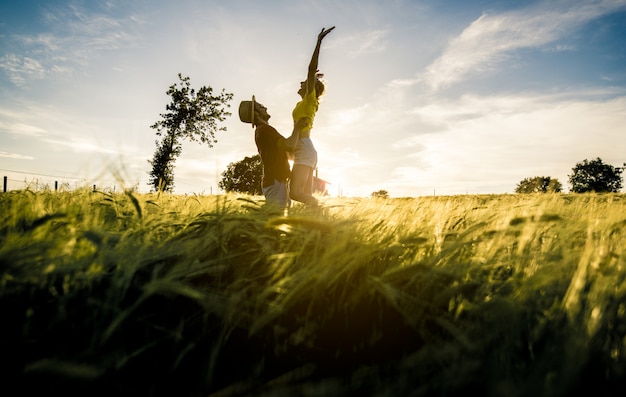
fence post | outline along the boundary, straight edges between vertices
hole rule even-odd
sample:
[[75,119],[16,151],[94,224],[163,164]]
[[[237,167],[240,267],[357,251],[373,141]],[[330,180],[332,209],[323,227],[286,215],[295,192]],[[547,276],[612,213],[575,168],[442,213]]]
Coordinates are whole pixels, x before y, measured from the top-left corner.
[[55,181],[55,193],[58,189],[58,181]]
[[5,176],[3,178],[3,192],[7,192],[7,182],[8,178],[9,177]]

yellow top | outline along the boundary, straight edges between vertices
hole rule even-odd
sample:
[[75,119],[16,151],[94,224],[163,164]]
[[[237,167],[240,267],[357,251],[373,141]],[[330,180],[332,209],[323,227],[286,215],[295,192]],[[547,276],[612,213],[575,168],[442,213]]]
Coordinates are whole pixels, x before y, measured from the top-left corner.
[[303,125],[300,135],[301,138],[310,137],[310,131],[312,128],[315,115],[318,109],[319,103],[318,99],[317,99],[315,90],[312,92],[304,96],[302,100],[298,102],[292,112],[294,123],[301,118],[306,117],[308,118],[307,122]]

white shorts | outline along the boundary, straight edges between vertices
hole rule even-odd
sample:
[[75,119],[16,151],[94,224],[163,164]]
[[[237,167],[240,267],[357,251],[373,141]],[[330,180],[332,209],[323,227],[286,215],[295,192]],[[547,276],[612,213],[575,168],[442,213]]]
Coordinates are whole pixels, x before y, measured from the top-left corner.
[[315,169],[317,165],[317,152],[310,138],[300,138],[295,148],[294,165],[303,165],[308,166]]

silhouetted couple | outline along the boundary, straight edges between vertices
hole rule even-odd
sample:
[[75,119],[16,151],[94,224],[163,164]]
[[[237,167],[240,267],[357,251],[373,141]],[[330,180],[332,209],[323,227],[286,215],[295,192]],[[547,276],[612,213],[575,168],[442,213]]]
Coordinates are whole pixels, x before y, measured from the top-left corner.
[[[282,209],[289,208],[292,200],[301,202],[310,207],[318,207],[318,201],[313,195],[314,180],[313,176],[317,163],[317,152],[310,137],[314,119],[319,106],[319,98],[324,94],[325,88],[323,82],[319,79],[323,76],[318,73],[318,62],[321,43],[325,36],[332,31],[334,27],[320,31],[317,41],[308,69],[306,80],[300,83],[298,94],[302,97],[292,111],[294,126],[292,133],[287,139],[283,136],[273,127],[268,122],[270,117],[265,106],[255,100],[254,95],[251,101],[242,101],[239,108],[239,114],[241,121],[251,123],[255,128],[255,140],[263,165],[262,190],[268,204]],[[293,170],[289,166],[289,159],[293,159]]]

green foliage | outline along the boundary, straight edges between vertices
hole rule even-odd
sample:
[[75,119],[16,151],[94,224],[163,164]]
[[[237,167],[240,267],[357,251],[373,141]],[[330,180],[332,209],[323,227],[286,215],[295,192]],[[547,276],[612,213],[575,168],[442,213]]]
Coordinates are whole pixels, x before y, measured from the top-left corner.
[[218,185],[221,189],[227,192],[244,193],[252,195],[261,195],[262,191],[261,187],[263,174],[263,165],[259,154],[250,157],[246,157],[241,161],[230,163],[222,174],[222,178]]
[[366,199],[325,199],[323,213],[295,206],[287,217],[271,214],[251,196],[189,196],[92,193],[88,190],[70,193],[18,191],[0,194],[0,341],[3,388],[34,396],[56,389],[71,395],[221,395],[290,396],[302,394],[333,396],[358,395],[396,396],[465,395],[567,396],[572,394],[619,395],[626,380],[626,251],[626,196],[617,194],[464,196],[390,199],[384,203]]
[[371,193],[371,198],[378,198],[385,199],[389,198],[389,194],[387,190],[379,190]]
[[226,127],[218,127],[218,123],[223,121],[232,114],[226,110],[231,106],[228,102],[232,100],[233,94],[223,91],[218,95],[213,95],[213,89],[209,86],[203,86],[197,91],[192,88],[189,77],[183,77],[179,72],[180,83],[170,86],[166,94],[171,97],[171,102],[166,105],[166,113],[161,114],[161,119],[149,127],[157,130],[157,136],[163,138],[156,142],[157,148],[152,161],[148,161],[152,166],[149,183],[155,191],[173,191],[173,164],[182,151],[181,144],[184,139],[205,144],[211,148],[217,141],[214,134],[218,131],[226,131]]
[[590,161],[586,159],[582,162],[577,163],[573,170],[572,174],[568,175],[571,186],[571,191],[575,193],[595,192],[599,193],[610,192],[618,192],[622,187],[622,178],[621,174],[624,169],[606,164],[599,158]]
[[163,138],[162,142],[156,141],[157,149],[152,160],[148,160],[152,167],[152,170],[149,175],[149,181],[148,185],[151,186],[154,191],[163,191],[172,192],[175,186],[174,181],[174,174],[173,172],[175,159],[179,156],[182,151],[181,145],[175,143],[174,136],[168,135]]
[[515,193],[556,193],[561,192],[562,188],[562,184],[557,180],[550,177],[536,176],[538,177],[526,178],[519,182],[515,189]]

